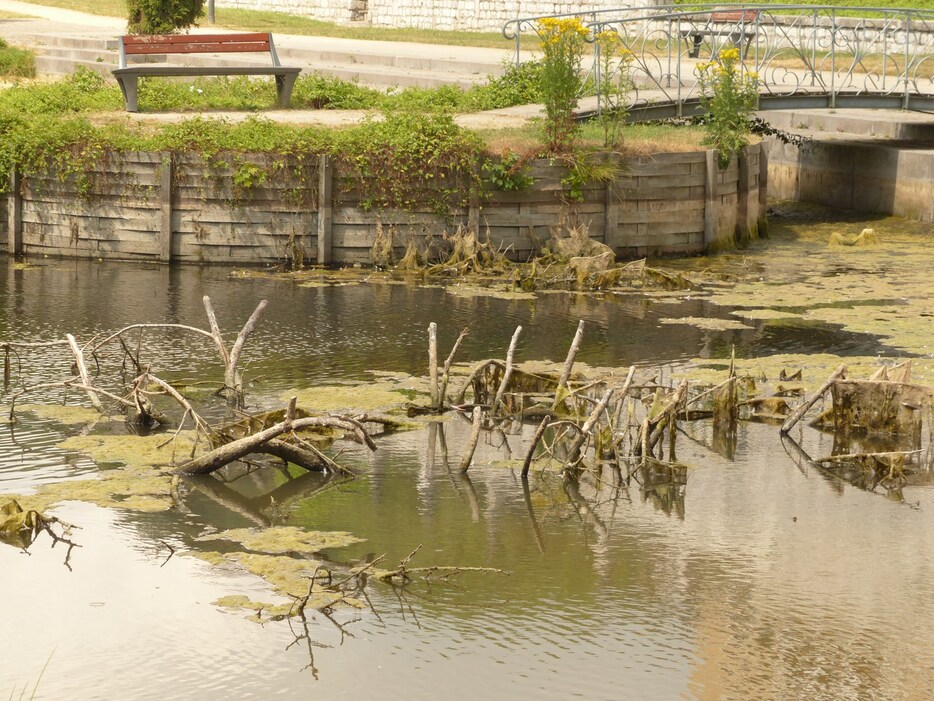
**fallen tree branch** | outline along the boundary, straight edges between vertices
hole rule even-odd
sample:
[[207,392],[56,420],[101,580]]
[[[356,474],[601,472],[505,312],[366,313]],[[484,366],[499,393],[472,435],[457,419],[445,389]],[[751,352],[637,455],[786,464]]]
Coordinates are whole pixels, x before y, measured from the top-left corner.
[[815,394],[810,399],[803,403],[785,420],[780,429],[780,435],[788,434],[792,429],[815,403],[824,396],[838,379],[845,376],[847,368],[845,364],[841,364]]

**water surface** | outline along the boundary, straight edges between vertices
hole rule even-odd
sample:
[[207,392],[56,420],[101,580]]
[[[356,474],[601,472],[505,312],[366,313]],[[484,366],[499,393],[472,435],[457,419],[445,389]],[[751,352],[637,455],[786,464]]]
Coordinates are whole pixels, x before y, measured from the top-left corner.
[[[686,485],[648,489],[618,484],[610,472],[569,486],[557,475],[535,475],[525,490],[516,472],[498,464],[521,453],[528,433],[487,436],[466,479],[454,473],[469,427],[456,417],[434,429],[388,436],[373,455],[352,449],[341,458],[363,475],[315,494],[323,479],[269,471],[193,489],[182,509],[152,515],[67,501],[54,512],[81,527],[69,570],[62,566],[64,551],[41,539],[25,554],[0,546],[0,610],[4,621],[0,657],[0,695],[33,685],[49,659],[36,699],[294,699],[405,694],[407,698],[763,699],[934,698],[934,516],[931,488],[921,478],[898,494],[860,490],[789,456],[773,425],[742,424],[731,458],[702,423],[688,428],[679,443],[679,459],[690,466]],[[44,342],[70,331],[82,339],[142,320],[204,325],[201,297],[211,295],[223,329],[234,332],[263,297],[271,306],[249,345],[246,369],[251,399],[269,405],[290,387],[364,376],[367,370],[423,374],[427,322],[440,322],[442,349],[469,325],[463,360],[503,355],[514,326],[522,324],[521,358],[561,360],[580,317],[589,322],[581,360],[594,366],[675,366],[693,358],[724,358],[735,343],[741,357],[830,352],[843,356],[891,355],[887,340],[829,323],[753,323],[745,330],[715,331],[659,322],[676,316],[727,317],[729,310],[701,298],[680,300],[629,295],[548,294],[533,301],[463,298],[409,285],[356,285],[312,289],[264,279],[232,278],[226,270],[39,260],[32,270],[0,266],[0,337]],[[272,495],[286,510],[290,526],[351,531],[366,541],[325,554],[339,564],[360,563],[382,554],[395,563],[420,544],[417,563],[497,567],[511,574],[467,575],[455,584],[417,584],[405,591],[370,583],[371,610],[312,616],[307,633],[282,621],[258,625],[211,605],[220,596],[241,592],[263,601],[273,597],[262,580],[183,555],[217,546],[195,540],[206,532],[255,525]],[[22,493],[39,484],[93,474],[94,463],[54,447],[72,429],[24,415],[14,429],[0,427],[0,493]],[[219,378],[210,343],[147,331],[148,360],[177,378]],[[22,357],[24,381],[61,369],[62,349],[51,348]],[[807,429],[795,437],[812,457],[832,453],[833,438]],[[773,247],[797,245],[779,236]]]

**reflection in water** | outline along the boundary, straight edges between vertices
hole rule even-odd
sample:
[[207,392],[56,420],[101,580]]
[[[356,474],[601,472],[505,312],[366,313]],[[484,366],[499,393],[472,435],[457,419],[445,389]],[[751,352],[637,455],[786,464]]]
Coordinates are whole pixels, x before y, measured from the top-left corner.
[[[227,468],[220,476],[183,480],[178,510],[151,514],[66,503],[54,513],[81,526],[71,574],[61,566],[61,552],[34,545],[28,557],[10,547],[0,547],[0,591],[5,630],[25,631],[0,659],[0,693],[34,679],[53,648],[55,652],[39,690],[50,699],[295,698],[371,695],[401,688],[411,699],[448,698],[760,698],[764,699],[921,698],[934,697],[934,612],[934,524],[929,483],[907,483],[901,492],[913,509],[852,487],[806,457],[834,454],[833,438],[808,429],[782,448],[774,425],[743,424],[722,435],[705,422],[686,423],[676,456],[684,468],[619,471],[610,466],[568,482],[552,473],[518,474],[534,425],[484,437],[467,476],[457,470],[471,426],[455,416],[414,432],[383,437],[375,454],[352,448],[341,458],[362,475],[350,481],[282,469]],[[468,325],[465,359],[501,356],[516,324],[523,323],[522,356],[562,360],[580,317],[591,321],[581,359],[599,366],[727,353],[731,342],[762,349],[774,342],[755,330],[723,333],[657,324],[659,317],[709,314],[702,301],[654,302],[638,298],[549,295],[534,303],[462,299],[402,285],[307,289],[263,280],[229,280],[225,271],[101,265],[79,262],[1,271],[0,333],[47,340],[68,329],[83,338],[139,320],[202,324],[201,294],[211,294],[224,328],[237,328],[261,296],[272,303],[250,346],[251,395],[264,402],[290,388],[377,369],[422,372],[425,325],[443,318],[442,346]],[[502,567],[511,577],[464,577],[456,584],[368,585],[369,607],[260,626],[210,605],[228,593],[271,601],[269,587],[258,579],[189,557],[210,547],[198,537],[219,530],[271,524],[353,532],[366,542],[319,555],[345,569],[383,556],[394,564],[420,545],[419,564]],[[94,472],[93,466],[53,448],[67,430],[24,414],[14,432],[0,431],[0,491],[9,493]],[[152,333],[152,354],[183,378],[217,370],[210,347],[186,346]],[[62,360],[50,349],[24,363],[24,369]]]

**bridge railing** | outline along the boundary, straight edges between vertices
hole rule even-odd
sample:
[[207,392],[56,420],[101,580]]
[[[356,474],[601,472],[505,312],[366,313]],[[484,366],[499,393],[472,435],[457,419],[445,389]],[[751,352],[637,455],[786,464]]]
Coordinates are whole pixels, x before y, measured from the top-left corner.
[[[632,55],[630,67],[632,83],[631,103],[656,116],[682,116],[698,110],[697,63],[715,58],[722,48],[739,47],[742,70],[757,73],[762,102],[776,108],[812,105],[835,107],[841,104],[929,109],[934,108],[934,11],[928,10],[800,5],[694,4],[643,8],[633,7],[579,14],[593,35],[610,31]],[[507,36],[516,38],[519,59],[520,35],[535,32],[539,18],[527,18],[509,23]],[[597,87],[616,76],[600,76],[600,45],[595,43],[592,70]]]

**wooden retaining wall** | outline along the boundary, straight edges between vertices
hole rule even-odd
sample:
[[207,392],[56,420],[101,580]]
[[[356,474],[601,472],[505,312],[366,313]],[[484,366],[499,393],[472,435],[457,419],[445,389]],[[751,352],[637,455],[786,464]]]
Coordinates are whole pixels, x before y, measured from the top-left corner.
[[244,181],[242,164],[256,164],[255,174],[266,170],[265,156],[241,157],[235,165],[208,164],[201,157],[152,153],[112,154],[94,171],[61,179],[52,174],[23,178],[12,174],[9,194],[0,198],[0,238],[7,253],[186,263],[267,264],[300,257],[307,263],[338,264],[369,263],[378,226],[391,235],[400,253],[411,238],[421,245],[426,238],[464,226],[490,238],[516,260],[524,260],[540,249],[556,229],[566,231],[569,225],[586,225],[592,238],[610,245],[621,259],[654,255],[683,255],[730,246],[755,234],[765,223],[766,160],[759,145],[752,145],[720,172],[714,152],[660,154],[624,161],[623,175],[613,182],[586,185],[580,202],[569,202],[565,167],[544,159],[528,164],[534,184],[520,191],[489,191],[471,196],[469,206],[453,207],[443,216],[431,211],[405,212],[367,209],[358,189],[342,187],[347,175],[328,156],[311,156],[298,177],[286,166],[273,177]]

